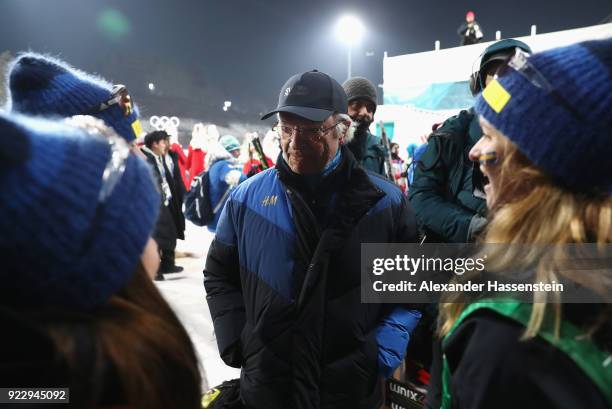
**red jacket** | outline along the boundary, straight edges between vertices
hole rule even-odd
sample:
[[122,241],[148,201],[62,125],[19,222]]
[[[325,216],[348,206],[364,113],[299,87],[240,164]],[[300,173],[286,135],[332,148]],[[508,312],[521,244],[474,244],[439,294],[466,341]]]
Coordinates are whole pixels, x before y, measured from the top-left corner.
[[[248,175],[246,176],[251,176],[258,173],[262,171],[261,167],[260,166],[260,161],[256,159],[251,159],[244,164],[243,169],[243,174]],[[266,156],[266,161],[268,165],[268,168],[275,167],[274,163],[271,159]],[[255,170],[256,167],[259,167],[259,169]]]
[[194,149],[191,145],[189,148],[187,159],[187,168],[189,173],[188,178],[188,182],[187,188],[188,190],[193,179],[205,170],[204,162],[206,154],[206,152],[199,148]]

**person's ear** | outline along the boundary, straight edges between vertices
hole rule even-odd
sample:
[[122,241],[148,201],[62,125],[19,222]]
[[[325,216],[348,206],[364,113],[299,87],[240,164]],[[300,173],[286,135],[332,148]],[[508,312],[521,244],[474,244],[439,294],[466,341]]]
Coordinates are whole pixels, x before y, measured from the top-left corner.
[[349,129],[351,125],[351,121],[349,120],[345,120],[341,123],[343,124],[342,131],[342,136],[345,137],[348,133]]

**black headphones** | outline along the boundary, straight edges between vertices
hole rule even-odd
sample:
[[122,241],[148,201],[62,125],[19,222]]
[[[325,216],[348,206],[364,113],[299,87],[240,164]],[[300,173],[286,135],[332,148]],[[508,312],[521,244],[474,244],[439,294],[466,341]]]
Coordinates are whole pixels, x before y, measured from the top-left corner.
[[469,88],[471,92],[472,95],[475,96],[479,94],[482,90],[482,86],[480,78],[480,72],[479,70],[475,72],[474,72],[470,75],[469,82]]
[[[513,39],[505,39],[492,44],[483,51],[475,62],[472,68],[472,73],[469,79],[469,87],[473,96],[475,96],[484,90],[484,86],[481,74],[481,71],[484,65],[486,65],[491,61],[499,58],[490,58],[501,54],[512,55],[517,47],[530,54],[532,52],[529,46],[521,41]],[[474,68],[476,61],[480,61],[479,65],[479,69],[475,71]],[[487,58],[486,62],[481,59],[486,56]]]
[[472,73],[469,79],[469,88],[473,97],[477,96],[481,92],[482,92],[484,88],[480,72],[483,65],[482,58],[487,52],[488,48],[481,53],[476,61],[480,61],[480,65],[479,69],[475,71],[472,69]]

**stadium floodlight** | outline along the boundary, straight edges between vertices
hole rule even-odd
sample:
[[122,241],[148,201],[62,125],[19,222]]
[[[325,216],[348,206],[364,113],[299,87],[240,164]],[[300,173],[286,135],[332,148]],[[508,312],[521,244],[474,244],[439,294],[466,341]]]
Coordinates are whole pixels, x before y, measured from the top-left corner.
[[352,47],[360,42],[365,30],[363,25],[360,20],[353,16],[345,16],[340,18],[336,26],[336,35],[339,40],[347,45],[348,49],[348,75],[347,79],[352,77],[351,69],[352,63]]
[[343,16],[338,22],[336,28],[336,33],[339,40],[346,44],[353,45],[361,41],[364,31],[363,25],[360,20],[353,16]]

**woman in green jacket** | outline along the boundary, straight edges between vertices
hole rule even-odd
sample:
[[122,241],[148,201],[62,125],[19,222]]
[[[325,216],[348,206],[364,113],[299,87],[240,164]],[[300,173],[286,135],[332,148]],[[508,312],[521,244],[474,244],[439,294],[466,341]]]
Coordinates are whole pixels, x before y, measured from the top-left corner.
[[429,408],[523,408],[612,408],[612,312],[611,308],[612,280],[609,262],[595,275],[585,270],[562,268],[566,254],[548,253],[544,245],[579,245],[594,243],[609,255],[612,242],[612,145],[609,138],[612,119],[612,39],[581,43],[550,50],[528,57],[517,51],[477,100],[475,110],[480,116],[483,136],[470,152],[470,158],[478,162],[489,183],[485,186],[490,222],[484,234],[484,243],[530,245],[530,253],[521,257],[508,257],[509,246],[502,252],[490,254],[487,266],[498,272],[525,269],[535,272],[533,282],[578,284],[591,295],[590,303],[576,304],[563,303],[563,295],[534,292],[529,302],[476,302],[459,295],[440,305],[440,361],[434,367],[428,402]]

